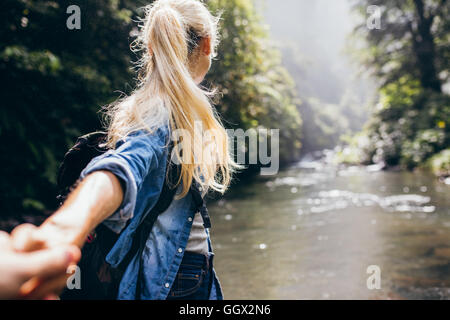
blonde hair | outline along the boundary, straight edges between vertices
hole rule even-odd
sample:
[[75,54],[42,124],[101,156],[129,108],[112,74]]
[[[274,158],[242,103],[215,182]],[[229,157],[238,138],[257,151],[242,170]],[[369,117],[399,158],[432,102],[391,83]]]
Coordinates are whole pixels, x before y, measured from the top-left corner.
[[[211,53],[214,57],[218,41],[218,21],[199,0],[159,0],[145,7],[145,15],[136,44],[137,49],[144,51],[140,66],[141,72],[138,86],[131,95],[112,104],[107,111],[109,121],[107,145],[114,148],[117,142],[136,130],[146,130],[151,133],[169,120],[171,132],[181,129],[189,134],[193,141],[185,139],[174,141],[173,155],[181,164],[181,174],[178,183],[182,182],[182,191],[179,197],[185,196],[194,180],[202,186],[204,190],[212,189],[221,193],[225,192],[230,183],[232,171],[239,166],[233,161],[229,148],[228,136],[209,100],[210,92],[199,87],[194,81],[188,66],[194,62],[192,33],[199,38],[210,37]],[[198,130],[194,130],[194,121],[201,121],[203,129],[214,133],[212,153],[208,160],[196,164],[194,148],[200,144],[204,149],[202,134],[198,134]]]

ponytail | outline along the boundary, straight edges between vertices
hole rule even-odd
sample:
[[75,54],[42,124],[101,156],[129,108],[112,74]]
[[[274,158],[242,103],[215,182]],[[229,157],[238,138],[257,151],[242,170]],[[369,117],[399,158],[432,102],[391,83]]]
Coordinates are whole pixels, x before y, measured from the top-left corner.
[[[180,129],[189,134],[190,139],[174,140],[174,155],[181,165],[182,197],[187,194],[193,180],[197,181],[205,190],[209,188],[223,193],[229,185],[233,168],[237,167],[230,155],[228,137],[209,100],[211,93],[202,89],[195,83],[189,70],[189,60],[196,41],[203,37],[211,37],[212,53],[217,43],[217,21],[199,0],[158,0],[146,8],[146,19],[140,37],[140,44],[145,52],[143,66],[145,73],[140,86],[133,95],[117,104],[110,112],[112,119],[109,130],[109,143],[113,144],[131,131],[142,128],[152,131],[159,124],[154,119],[162,119],[162,114],[167,113],[172,133]],[[213,133],[211,153],[207,161],[196,161],[194,149],[200,146],[204,149],[203,136],[206,129],[208,133]],[[195,121],[202,123],[202,131],[195,130]]]

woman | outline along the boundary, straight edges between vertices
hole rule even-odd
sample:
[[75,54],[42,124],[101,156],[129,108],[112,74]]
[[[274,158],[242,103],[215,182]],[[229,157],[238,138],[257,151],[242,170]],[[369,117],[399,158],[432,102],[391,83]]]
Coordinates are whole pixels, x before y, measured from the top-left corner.
[[[172,159],[181,165],[178,193],[169,208],[159,216],[147,240],[142,257],[144,278],[137,284],[140,257],[135,256],[127,267],[119,288],[118,299],[222,299],[221,289],[212,265],[212,254],[208,231],[203,225],[202,216],[194,209],[192,195],[188,192],[192,183],[199,185],[204,194],[209,190],[224,192],[230,183],[231,173],[236,166],[229,153],[227,134],[214,112],[208,98],[209,93],[199,87],[210,66],[218,42],[217,31],[218,19],[212,16],[202,2],[195,0],[158,0],[146,8],[146,15],[137,44],[143,51],[141,82],[132,95],[111,105],[107,112],[110,118],[107,145],[112,149],[91,161],[81,174],[81,182],[61,208],[40,227],[22,226],[13,232],[12,237],[16,250],[28,251],[68,243],[75,244],[81,247],[90,231],[101,223],[121,235],[107,256],[107,262],[115,267],[122,261],[130,248],[133,235],[148,209],[155,205],[161,191],[165,179],[169,140],[173,141]],[[56,286],[66,280],[59,278],[48,282],[47,286]],[[134,296],[138,285],[141,289],[139,297]],[[201,157],[197,156],[200,147]]]

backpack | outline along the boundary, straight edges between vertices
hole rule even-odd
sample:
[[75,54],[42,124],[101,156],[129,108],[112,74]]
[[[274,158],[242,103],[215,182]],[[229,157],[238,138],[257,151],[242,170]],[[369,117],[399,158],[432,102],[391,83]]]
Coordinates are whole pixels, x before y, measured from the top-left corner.
[[[88,237],[82,249],[82,257],[79,263],[81,278],[81,288],[65,289],[60,299],[71,300],[75,299],[104,300],[116,299],[120,282],[127,267],[131,260],[136,254],[141,257],[149,234],[157,217],[169,207],[175,195],[180,168],[169,161],[172,148],[172,143],[169,146],[167,171],[163,187],[157,202],[149,212],[149,208],[144,211],[148,213],[136,231],[132,241],[132,247],[118,267],[114,268],[106,262],[106,256],[120,236],[101,224]],[[106,140],[106,132],[94,132],[78,138],[73,147],[66,153],[58,171],[57,182],[59,193],[57,198],[61,206],[70,192],[77,186],[81,172],[89,163],[93,159],[109,150],[103,145]],[[192,182],[191,192],[196,205],[201,212],[207,209],[196,184]],[[140,298],[140,286],[142,278],[142,258],[139,262],[138,284],[136,297]]]

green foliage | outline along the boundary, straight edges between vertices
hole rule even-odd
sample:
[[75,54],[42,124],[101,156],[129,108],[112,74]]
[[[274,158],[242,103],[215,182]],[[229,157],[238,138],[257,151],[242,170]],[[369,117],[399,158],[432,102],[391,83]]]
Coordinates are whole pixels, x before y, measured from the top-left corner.
[[442,94],[420,88],[417,81],[407,81],[403,78],[396,83],[392,83],[380,90],[380,101],[371,119],[366,128],[366,133],[370,140],[370,144],[365,147],[365,151],[373,162],[384,162],[389,165],[396,165],[401,164],[409,168],[418,166],[431,156],[448,146],[450,139],[448,120],[450,116],[450,97]]
[[0,113],[0,161],[3,171],[0,187],[2,215],[54,207],[56,171],[64,153],[77,136],[100,127],[98,113],[99,107],[115,99],[119,94],[113,90],[128,91],[128,81],[133,82],[129,62],[134,58],[129,51],[129,35],[134,25],[132,18],[137,1],[131,6],[126,2],[112,1],[77,1],[82,13],[81,30],[68,30],[66,26],[66,8],[73,3],[69,1],[26,1],[9,0],[3,1],[0,16],[0,75],[2,102]]
[[[439,85],[449,80],[450,65],[449,60],[450,44],[448,36],[450,31],[450,23],[448,22],[450,14],[450,4],[445,0],[409,0],[401,1],[379,0],[356,0],[354,7],[361,17],[361,23],[355,30],[355,36],[366,40],[366,47],[362,50],[357,51],[359,58],[371,73],[381,80],[383,86],[404,76],[419,80],[424,88],[429,88],[440,92]],[[381,29],[368,29],[367,24],[368,15],[366,11],[369,6],[377,6],[381,11]],[[442,79],[438,79],[438,74],[443,71],[447,71],[441,74]]]
[[448,52],[450,48],[450,30],[448,22],[450,15],[449,4],[445,1],[370,1],[360,0],[356,7],[362,15],[366,16],[365,8],[370,4],[379,6],[382,11],[382,30],[368,30],[364,22],[356,31],[359,36],[363,36],[366,41],[366,47],[360,51],[360,57],[367,67],[380,81],[378,102],[364,132],[369,143],[364,146],[365,160],[372,162],[383,162],[389,165],[401,165],[410,169],[423,164],[435,154],[448,147],[450,142],[449,122],[450,116],[450,97],[442,91],[441,85],[449,81]]
[[335,154],[334,159],[336,163],[340,163],[352,165],[363,164],[370,164],[371,161],[367,158],[367,153],[366,151],[370,144],[370,141],[364,131],[360,133],[342,136],[341,139],[345,144],[344,146],[339,146],[335,148]]
[[[101,128],[99,112],[102,106],[131,91],[135,82],[132,61],[137,61],[139,57],[132,53],[129,47],[137,26],[136,19],[141,13],[138,8],[150,2],[141,0],[82,0],[75,2],[81,8],[81,30],[68,30],[66,26],[66,8],[74,2],[66,0],[56,1],[39,0],[33,1],[7,0],[2,2],[0,14],[0,75],[2,103],[0,110],[0,163],[3,175],[0,184],[0,207],[2,216],[12,216],[33,211],[48,212],[55,208],[56,189],[55,184],[57,168],[66,150],[73,144],[76,136]],[[281,128],[282,150],[283,160],[288,161],[298,154],[300,118],[295,107],[296,102],[292,90],[293,85],[286,71],[281,68],[276,50],[271,47],[249,1],[209,1],[214,10],[223,10],[223,42],[219,50],[219,55],[209,78],[224,94],[218,108],[223,113],[226,126]]]
[[430,158],[424,165],[424,167],[429,169],[435,174],[439,176],[450,176],[450,149],[448,148],[444,150]]
[[442,130],[432,129],[428,129],[418,133],[415,137],[413,141],[406,141],[403,146],[401,154],[402,159],[402,163],[409,168],[415,167],[419,165],[428,158],[443,148],[445,140],[445,134]]
[[310,98],[300,106],[301,115],[304,120],[304,137],[303,141],[304,149],[307,151],[321,150],[327,148],[332,148],[340,142],[340,137],[350,131],[350,126],[349,119],[344,114],[342,105],[328,104],[315,98]]

